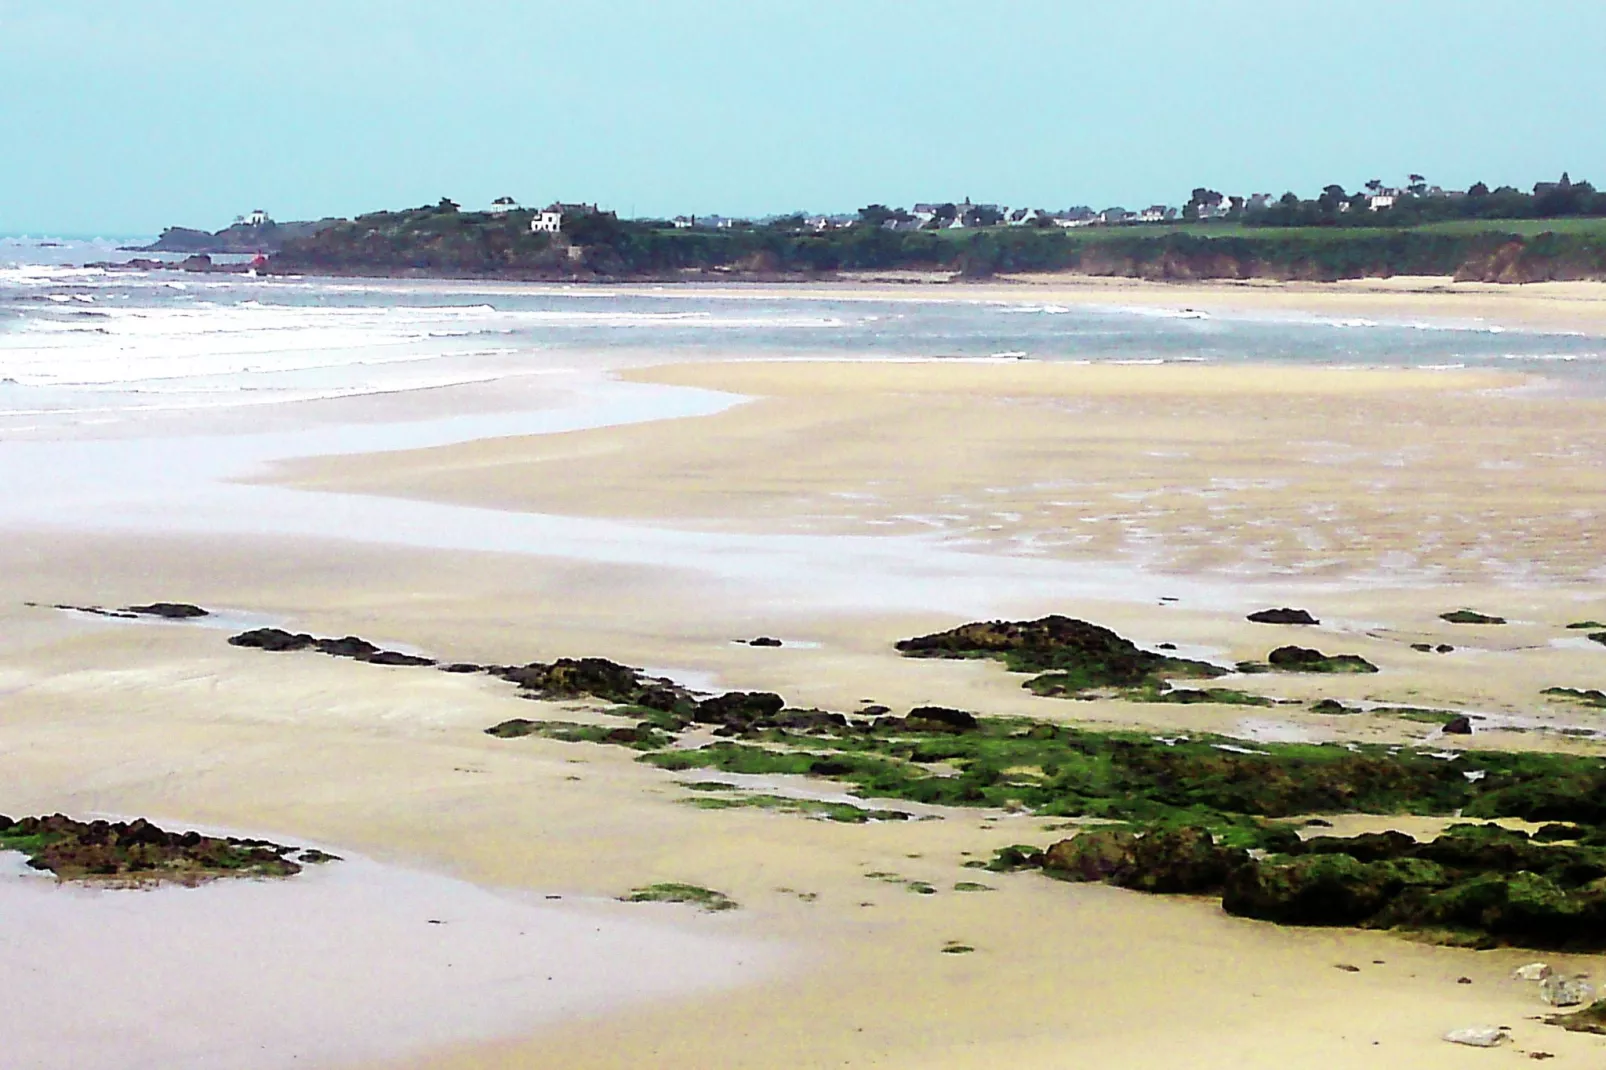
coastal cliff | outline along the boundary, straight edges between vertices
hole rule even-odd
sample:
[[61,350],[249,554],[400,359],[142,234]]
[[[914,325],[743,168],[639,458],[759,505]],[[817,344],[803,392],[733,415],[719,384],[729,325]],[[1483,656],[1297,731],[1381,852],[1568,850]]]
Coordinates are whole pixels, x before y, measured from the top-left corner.
[[262,224],[237,223],[215,232],[175,226],[166,228],[155,242],[147,246],[135,247],[129,251],[198,254],[269,254],[279,251],[286,242],[310,237],[339,221],[333,218],[316,221],[301,221],[278,223],[270,220]]
[[1052,272],[1179,281],[1264,278],[1313,281],[1416,274],[1503,283],[1561,280],[1606,280],[1606,228],[1520,235],[1491,222],[1489,229],[1457,232],[1420,228],[1118,228],[1070,232],[1056,228],[995,227],[956,232],[894,231],[859,224],[820,232],[790,221],[722,230],[684,229],[593,212],[568,216],[558,234],[531,231],[528,212],[464,213],[448,202],[440,206],[376,213],[321,226],[313,233],[287,238],[266,269],[278,273],[601,281],[736,278],[760,280],[821,279],[848,271],[911,269],[952,272],[963,278],[986,278],[999,273]]

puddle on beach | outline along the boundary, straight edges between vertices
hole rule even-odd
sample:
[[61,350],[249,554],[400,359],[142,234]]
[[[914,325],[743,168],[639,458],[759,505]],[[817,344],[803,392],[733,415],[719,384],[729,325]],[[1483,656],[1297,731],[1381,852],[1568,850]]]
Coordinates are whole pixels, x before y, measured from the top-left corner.
[[775,969],[782,952],[748,939],[691,929],[729,925],[679,908],[580,900],[559,903],[494,892],[450,878],[349,858],[282,881],[219,881],[198,888],[100,889],[61,885],[26,868],[17,852],[0,852],[0,988],[7,1002],[3,1065],[12,1070],[270,1070],[280,1067],[334,1066],[399,1058],[438,1046],[518,1035],[557,1019],[599,1013],[622,1005],[754,980]]

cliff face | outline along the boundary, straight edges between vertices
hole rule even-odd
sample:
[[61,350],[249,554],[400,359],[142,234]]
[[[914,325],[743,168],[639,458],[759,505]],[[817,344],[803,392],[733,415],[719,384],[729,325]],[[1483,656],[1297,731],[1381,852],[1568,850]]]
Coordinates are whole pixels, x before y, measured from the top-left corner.
[[260,226],[235,224],[216,232],[180,227],[167,227],[155,243],[132,251],[201,254],[252,254],[277,252],[288,242],[312,236],[339,221],[326,219],[317,221],[302,221],[283,223],[269,222]]

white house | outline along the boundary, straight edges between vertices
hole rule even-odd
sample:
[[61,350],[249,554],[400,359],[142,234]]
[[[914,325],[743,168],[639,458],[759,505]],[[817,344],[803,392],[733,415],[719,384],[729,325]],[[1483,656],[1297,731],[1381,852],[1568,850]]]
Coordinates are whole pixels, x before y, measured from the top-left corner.
[[519,207],[515,199],[507,196],[499,197],[492,201],[488,210],[490,214],[499,215],[515,210]]
[[677,229],[691,229],[697,225],[697,221],[695,216],[680,215],[675,217],[672,221],[673,226]]
[[1370,195],[1368,199],[1369,210],[1374,212],[1389,209],[1395,206],[1398,194],[1394,191],[1387,191]]
[[531,232],[544,233],[558,233],[561,229],[563,215],[561,211],[555,207],[540,210],[531,220],[530,226]]
[[256,209],[247,215],[239,217],[238,222],[247,226],[256,227],[260,227],[272,222],[267,212],[261,209]]

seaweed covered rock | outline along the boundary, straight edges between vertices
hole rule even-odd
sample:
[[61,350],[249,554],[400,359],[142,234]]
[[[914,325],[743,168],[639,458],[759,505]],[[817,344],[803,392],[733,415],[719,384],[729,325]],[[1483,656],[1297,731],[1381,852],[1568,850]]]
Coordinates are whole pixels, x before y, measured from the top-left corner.
[[1306,610],[1290,608],[1274,608],[1251,613],[1246,617],[1250,622],[1283,625],[1317,625],[1321,622]]
[[1107,628],[1058,614],[1022,622],[995,621],[966,624],[946,631],[899,641],[895,648],[908,657],[968,658],[987,657],[1002,660],[1011,671],[1043,674],[1025,685],[1040,694],[1071,695],[1102,687],[1134,687],[1159,682],[1165,675],[1208,679],[1230,671],[1204,662],[1174,658],[1142,649]]
[[1042,854],[1040,866],[1053,875],[1071,881],[1097,882],[1114,881],[1130,873],[1135,863],[1136,834],[1125,829],[1096,829],[1087,830],[1052,845]]
[[1328,655],[1314,649],[1288,645],[1273,650],[1268,656],[1268,663],[1276,669],[1291,672],[1326,673],[1375,673],[1379,671],[1377,667],[1360,656],[1348,654]]
[[272,652],[294,651],[312,648],[315,640],[312,635],[304,633],[293,633],[277,628],[258,628],[232,636],[226,641],[233,646],[259,649]]
[[1606,1035],[1606,999],[1596,1000],[1582,1011],[1547,1016],[1544,1020],[1546,1024],[1558,1026],[1569,1031]]
[[1232,914],[1282,923],[1308,925],[1357,925],[1375,916],[1407,887],[1440,888],[1446,881],[1441,867],[1412,859],[1364,862],[1344,853],[1319,853],[1280,859],[1253,860],[1236,868],[1227,878],[1223,891],[1223,909]]
[[703,700],[696,705],[693,719],[701,723],[750,723],[773,717],[785,708],[785,700],[775,693],[733,691]]
[[0,850],[17,850],[27,855],[29,867],[50,872],[65,881],[132,883],[173,882],[191,884],[228,876],[283,877],[300,873],[301,865],[287,857],[298,849],[257,840],[204,836],[196,832],[171,833],[141,818],[131,822],[79,821],[57,814],[42,818],[30,817],[15,821],[0,816]]
[[1140,836],[1123,829],[1092,829],[1053,845],[1044,853],[1043,868],[1052,875],[1072,881],[1099,881],[1136,890],[1160,893],[1201,893],[1219,889],[1233,870],[1249,859],[1244,850],[1217,845],[1208,829],[1189,826],[1151,829]]
[[932,706],[923,706],[911,709],[905,720],[905,727],[914,731],[942,732],[959,734],[976,730],[979,723],[973,714],[961,710]]
[[661,711],[690,710],[695,703],[691,693],[667,680],[647,676],[638,670],[603,658],[561,658],[551,663],[533,662],[522,666],[495,668],[489,671],[519,686],[533,698],[557,700],[591,697],[615,704],[634,705]]

